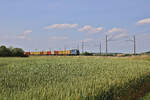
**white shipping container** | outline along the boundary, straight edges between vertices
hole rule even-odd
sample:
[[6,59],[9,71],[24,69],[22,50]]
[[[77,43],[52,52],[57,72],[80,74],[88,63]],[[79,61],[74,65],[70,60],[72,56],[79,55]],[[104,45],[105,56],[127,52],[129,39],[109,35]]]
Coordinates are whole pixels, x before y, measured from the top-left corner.
[[54,51],[51,51],[51,54],[54,55]]

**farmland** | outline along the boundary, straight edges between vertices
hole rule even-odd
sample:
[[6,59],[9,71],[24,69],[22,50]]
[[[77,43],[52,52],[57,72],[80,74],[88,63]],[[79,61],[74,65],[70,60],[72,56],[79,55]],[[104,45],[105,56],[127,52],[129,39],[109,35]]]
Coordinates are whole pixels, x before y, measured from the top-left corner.
[[27,58],[0,58],[0,100],[100,100],[131,100],[137,97],[138,91],[140,91],[144,84],[150,82],[150,61],[146,60],[138,59],[122,58],[117,58],[87,57],[31,57]]
[[150,93],[148,94],[142,98],[138,99],[141,100],[149,100],[150,98]]

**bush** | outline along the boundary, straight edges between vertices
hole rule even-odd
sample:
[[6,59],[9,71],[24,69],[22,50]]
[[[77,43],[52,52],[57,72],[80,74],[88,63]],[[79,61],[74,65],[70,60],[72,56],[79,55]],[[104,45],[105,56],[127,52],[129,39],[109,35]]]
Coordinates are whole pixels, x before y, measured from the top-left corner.
[[88,56],[92,56],[94,54],[87,52],[85,52],[80,55]]
[[109,54],[103,53],[105,54],[101,54],[101,56],[117,56],[117,54],[115,53],[107,53]]

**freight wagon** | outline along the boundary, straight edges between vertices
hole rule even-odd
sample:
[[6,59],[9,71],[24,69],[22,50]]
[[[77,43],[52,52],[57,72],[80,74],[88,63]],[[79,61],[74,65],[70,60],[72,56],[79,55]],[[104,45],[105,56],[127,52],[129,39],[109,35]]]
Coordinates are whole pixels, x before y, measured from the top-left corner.
[[48,51],[34,52],[24,52],[25,55],[34,55],[38,56],[47,55],[57,55],[55,56],[60,55],[79,55],[80,54],[79,50],[75,49],[71,50],[59,51]]

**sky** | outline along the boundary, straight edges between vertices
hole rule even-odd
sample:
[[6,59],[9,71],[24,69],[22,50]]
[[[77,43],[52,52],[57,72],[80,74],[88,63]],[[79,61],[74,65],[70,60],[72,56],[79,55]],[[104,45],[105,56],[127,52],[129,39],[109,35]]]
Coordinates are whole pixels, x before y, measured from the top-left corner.
[[105,52],[105,36],[108,35],[108,52],[112,52],[133,53],[133,36],[136,35],[136,49],[138,53],[143,52],[150,51],[150,5],[150,0],[0,0],[0,45],[3,45],[23,48],[26,51],[54,50],[74,49],[79,48],[81,51],[82,42],[84,45],[84,51],[95,52],[99,52],[99,46],[101,41],[102,48],[102,52]]

